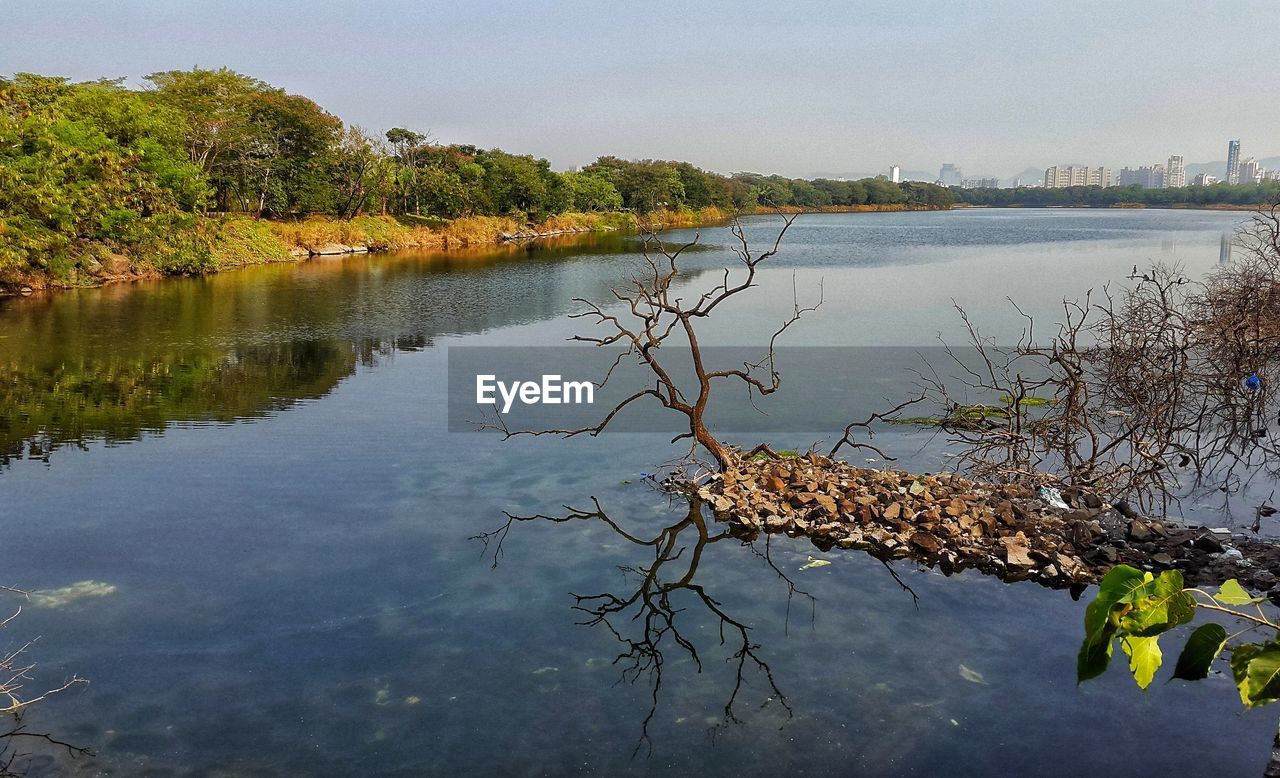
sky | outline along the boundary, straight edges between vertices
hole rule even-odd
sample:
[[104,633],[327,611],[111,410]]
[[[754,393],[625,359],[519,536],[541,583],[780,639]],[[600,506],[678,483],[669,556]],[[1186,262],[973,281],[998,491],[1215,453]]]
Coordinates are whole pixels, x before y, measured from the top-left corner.
[[967,175],[1013,176],[1026,168],[1066,163],[1138,166],[1182,154],[1188,163],[1225,159],[1227,139],[1241,138],[1245,157],[1280,155],[1280,84],[1272,38],[1280,25],[1278,0],[1009,2],[1004,0],[773,2],[700,0],[639,2],[313,1],[0,0],[0,73],[33,72],[82,80],[118,76],[141,86],[144,74],[161,70],[225,66],[311,98],[346,121],[379,133],[395,125],[428,132],[441,143],[467,143],[548,158],[558,170],[587,164],[599,155],[686,160],[718,172],[750,171],[798,176],[880,173],[896,163],[906,170],[936,171],[942,162],[956,162]]

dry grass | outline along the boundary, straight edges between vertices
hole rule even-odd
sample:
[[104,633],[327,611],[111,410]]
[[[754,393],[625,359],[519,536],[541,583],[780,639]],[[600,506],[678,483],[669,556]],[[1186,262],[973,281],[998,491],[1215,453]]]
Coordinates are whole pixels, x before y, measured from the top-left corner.
[[437,228],[405,223],[389,216],[363,216],[346,222],[318,216],[295,222],[270,222],[271,227],[287,246],[304,248],[313,251],[327,244],[365,246],[372,250],[389,250],[409,248],[455,248],[494,245],[513,235],[553,234],[635,228],[637,220],[630,214],[608,213],[567,213],[557,215],[537,224],[527,223],[513,217],[475,216],[457,218]]

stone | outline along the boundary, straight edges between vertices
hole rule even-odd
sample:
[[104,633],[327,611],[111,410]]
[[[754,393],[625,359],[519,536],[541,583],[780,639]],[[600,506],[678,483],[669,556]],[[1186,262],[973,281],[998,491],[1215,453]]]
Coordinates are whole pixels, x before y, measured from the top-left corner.
[[128,274],[130,270],[130,264],[128,258],[124,255],[117,253],[112,253],[107,255],[105,259],[102,263],[102,270],[106,275],[119,276]]
[[1145,542],[1155,539],[1155,534],[1147,523],[1139,519],[1130,520],[1126,535],[1129,540],[1140,542]]
[[1010,567],[1030,567],[1034,565],[1028,554],[1029,550],[1025,542],[1025,538],[1014,536],[1007,536],[1000,539],[1005,552],[1005,560]]
[[942,542],[935,536],[927,532],[919,531],[911,535],[909,539],[910,544],[923,551],[928,554],[937,554],[942,548]]
[[325,243],[314,248],[311,253],[315,255],[321,255],[321,256],[346,254],[352,251],[351,247],[340,243]]
[[1193,540],[1191,545],[1196,549],[1210,553],[1221,553],[1223,550],[1223,544],[1211,533],[1206,533],[1198,536]]
[[1140,518],[1140,514],[1130,503],[1125,500],[1119,500],[1113,504],[1113,508],[1122,516],[1129,519],[1135,519]]

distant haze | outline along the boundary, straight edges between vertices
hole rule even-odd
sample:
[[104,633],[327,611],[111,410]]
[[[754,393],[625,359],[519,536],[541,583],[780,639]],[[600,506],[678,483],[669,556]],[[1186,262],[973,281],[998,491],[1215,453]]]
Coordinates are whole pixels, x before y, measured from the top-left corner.
[[153,70],[227,66],[315,100],[344,119],[380,133],[393,125],[428,131],[440,142],[462,142],[548,157],[557,169],[583,165],[602,154],[687,160],[718,172],[746,170],[795,176],[879,174],[891,164],[936,176],[940,163],[955,162],[967,176],[1013,177],[1023,170],[1070,162],[1137,167],[1181,153],[1189,163],[1224,159],[1228,139],[1241,138],[1244,157],[1280,154],[1280,87],[1271,38],[1280,25],[1280,3],[1270,0],[1223,2],[1020,2],[945,0],[913,2],[559,2],[244,2],[0,1],[0,74],[28,71],[83,79],[124,76],[134,83]]

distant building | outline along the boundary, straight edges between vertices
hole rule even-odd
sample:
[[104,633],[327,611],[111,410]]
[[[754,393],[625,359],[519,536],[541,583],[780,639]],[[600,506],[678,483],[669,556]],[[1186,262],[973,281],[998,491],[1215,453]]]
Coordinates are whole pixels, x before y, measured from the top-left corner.
[[1218,178],[1212,175],[1204,173],[1202,173],[1195,176],[1192,183],[1193,186],[1209,186],[1218,183]]
[[999,178],[976,178],[974,179],[963,179],[960,185],[962,189],[997,188],[999,188]]
[[960,169],[954,163],[944,163],[941,167],[938,182],[944,186],[960,186],[962,178]]
[[1111,186],[1111,171],[1109,167],[1071,166],[1054,166],[1045,170],[1044,188],[1061,188],[1077,186],[1091,186],[1106,187]]
[[1265,173],[1264,169],[1253,157],[1249,157],[1238,165],[1237,175],[1239,184],[1256,184],[1261,182]]
[[1186,180],[1183,156],[1179,155],[1169,156],[1164,179],[1163,186],[1170,188],[1181,188],[1186,186]]
[[1121,170],[1118,177],[1118,186],[1140,186],[1146,188],[1164,188],[1166,172],[1164,166],[1158,164],[1151,166],[1145,166],[1134,169],[1126,167]]
[[1239,140],[1229,140],[1226,179],[1227,183],[1234,185],[1240,183],[1239,178],[1239,166],[1240,144]]
[[1264,172],[1264,180],[1280,180],[1280,170],[1273,170]]
[[888,179],[894,183],[901,183],[901,170],[899,165],[890,165],[889,170]]

